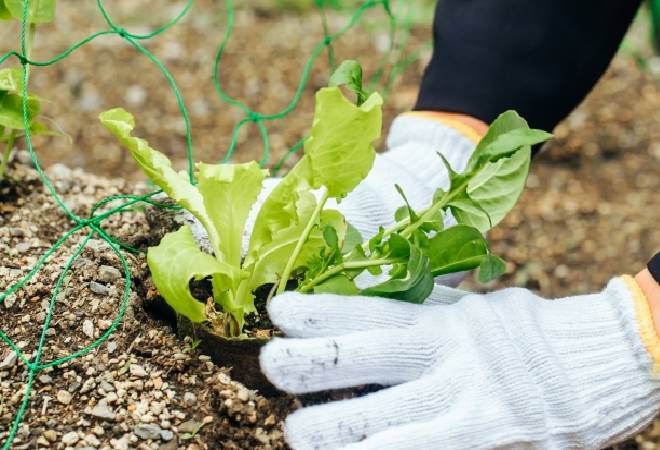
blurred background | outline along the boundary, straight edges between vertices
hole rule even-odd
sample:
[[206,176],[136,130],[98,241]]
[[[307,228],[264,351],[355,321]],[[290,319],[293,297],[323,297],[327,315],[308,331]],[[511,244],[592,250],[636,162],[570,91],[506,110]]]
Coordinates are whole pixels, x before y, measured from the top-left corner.
[[[652,49],[652,9],[643,7],[608,72],[584,103],[553,131],[557,137],[534,161],[527,189],[515,210],[490,235],[494,251],[508,261],[507,273],[495,286],[526,286],[550,297],[588,292],[602,288],[613,274],[636,272],[649,257],[660,249],[660,208],[656,199],[660,188],[660,59]],[[51,126],[63,132],[66,137],[35,137],[35,150],[44,166],[59,162],[103,176],[142,179],[133,162],[97,120],[98,112],[121,105],[135,114],[138,125],[136,134],[149,140],[152,146],[168,154],[179,168],[186,167],[186,129],[172,91],[155,64],[117,36],[104,36],[80,48],[56,65],[32,68],[30,90],[44,99],[43,111]],[[327,0],[325,11],[319,11],[316,0],[237,0],[234,30],[219,67],[220,82],[227,94],[261,113],[275,113],[286,107],[293,97],[309,55],[324,39],[324,28],[332,34],[347,24],[361,1]],[[231,142],[233,127],[246,115],[238,108],[222,102],[213,87],[213,60],[227,27],[227,10],[224,0],[196,0],[188,14],[173,29],[141,43],[165,65],[175,78],[190,116],[195,161],[216,162],[224,159]],[[434,0],[392,1],[397,24],[396,40],[391,43],[390,21],[381,7],[366,10],[353,29],[332,45],[335,60],[356,59],[363,65],[367,79],[385,67],[378,89],[387,94],[384,137],[392,117],[413,107],[423,69],[430,56],[430,30]],[[56,22],[39,26],[32,58],[48,60],[90,34],[107,28],[94,1],[58,0]],[[295,110],[284,119],[266,123],[271,141],[271,163],[275,163],[304,136],[310,126],[314,91],[327,84],[331,64],[326,50],[312,65],[309,81]],[[116,24],[134,33],[149,33],[178,14],[185,1],[114,0],[105,6]],[[239,132],[234,161],[260,160],[265,152],[259,131],[252,123]],[[0,24],[0,53],[20,48],[19,25],[12,21]],[[657,448],[660,425],[620,448]],[[16,63],[11,59],[3,67]]]

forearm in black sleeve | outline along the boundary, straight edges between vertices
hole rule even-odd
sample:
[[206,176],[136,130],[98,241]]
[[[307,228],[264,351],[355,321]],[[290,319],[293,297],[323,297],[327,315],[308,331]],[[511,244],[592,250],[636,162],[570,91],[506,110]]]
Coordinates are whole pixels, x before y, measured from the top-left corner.
[[527,119],[531,127],[550,130],[574,109],[594,85],[607,68],[639,6],[641,0],[610,0],[599,2],[580,0],[438,0],[434,28],[434,52],[423,78],[419,98],[415,109],[451,111],[468,114],[489,123],[500,113],[508,109],[514,109]]

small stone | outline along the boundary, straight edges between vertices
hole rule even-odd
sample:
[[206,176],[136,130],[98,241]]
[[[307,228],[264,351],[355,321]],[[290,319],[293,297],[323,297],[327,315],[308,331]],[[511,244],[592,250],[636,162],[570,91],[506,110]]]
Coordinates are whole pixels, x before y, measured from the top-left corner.
[[106,282],[111,282],[115,281],[121,277],[121,272],[115,268],[111,266],[107,265],[99,265],[99,280]]
[[32,244],[23,242],[21,243],[16,244],[15,248],[17,252],[21,253],[25,253],[26,252],[31,248],[31,245]]
[[72,445],[79,441],[79,437],[77,432],[73,431],[67,433],[62,436],[61,442],[65,444],[66,445]]
[[157,449],[160,450],[176,450],[179,448],[178,444],[176,440],[172,440],[162,445]]
[[107,345],[108,353],[113,353],[116,351],[117,347],[117,343],[114,341],[108,341]]
[[242,401],[244,402],[248,401],[249,397],[249,393],[247,389],[243,388],[242,388],[238,391],[237,396],[237,398]]
[[130,374],[139,377],[146,377],[148,374],[145,369],[141,366],[137,364],[131,364],[129,370],[130,368]]
[[80,390],[80,393],[86,393],[90,391],[94,388],[96,384],[94,380],[95,379],[89,378],[83,384]]
[[140,438],[145,440],[150,439],[159,439],[161,435],[162,430],[158,425],[154,424],[140,424],[135,427],[133,431],[135,435],[136,435]]
[[90,290],[96,294],[105,296],[109,295],[110,291],[108,287],[102,284],[95,281],[90,281],[89,286]]
[[164,441],[170,441],[174,438],[174,434],[172,431],[168,430],[162,430],[161,428],[160,435],[161,439]]
[[94,326],[92,321],[88,319],[87,319],[83,321],[82,329],[83,333],[90,338],[94,338]]
[[178,431],[181,433],[192,433],[195,429],[197,426],[197,422],[192,419],[182,423],[178,426]]
[[67,405],[71,403],[72,398],[72,394],[69,392],[65,390],[59,390],[57,393],[56,397],[59,402],[65,405]]
[[197,399],[194,393],[190,392],[185,392],[184,395],[184,403],[188,406],[192,406],[196,404]]
[[54,180],[68,180],[72,178],[72,171],[65,165],[60,163],[56,163],[50,167],[47,171],[49,177]]
[[17,354],[15,351],[11,351],[0,363],[0,369],[8,369],[12,367],[13,367],[17,360]]
[[99,329],[104,331],[108,329],[112,325],[112,321],[103,319],[102,319],[98,321],[98,325]]
[[57,439],[57,433],[53,430],[47,430],[43,432],[43,437],[49,442],[55,442]]
[[44,384],[48,384],[52,383],[53,380],[51,376],[47,374],[43,374],[38,377],[39,382],[43,383]]
[[264,424],[266,426],[271,426],[275,425],[276,421],[276,419],[274,415],[272,414],[265,419]]
[[101,399],[93,409],[86,411],[88,414],[98,418],[109,420],[114,420],[116,416],[115,412],[108,406],[106,399]]
[[105,391],[106,393],[111,392],[115,390],[114,386],[110,383],[107,381],[103,380],[99,383],[99,387]]

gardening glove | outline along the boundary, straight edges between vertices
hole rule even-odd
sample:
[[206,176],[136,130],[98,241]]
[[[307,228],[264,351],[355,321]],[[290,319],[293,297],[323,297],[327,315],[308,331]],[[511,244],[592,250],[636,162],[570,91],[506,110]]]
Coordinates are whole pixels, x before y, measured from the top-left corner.
[[366,450],[503,449],[598,449],[632,436],[652,420],[660,404],[660,384],[654,367],[660,360],[660,342],[655,333],[647,301],[633,278],[626,276],[613,278],[601,293],[547,301],[524,289],[511,288],[479,296],[436,286],[428,305],[417,305],[383,299],[316,294],[313,299],[293,291],[274,298],[268,309],[272,321],[290,337],[273,339],[261,352],[261,369],[278,388],[293,393],[303,393],[370,384],[396,385],[362,397],[303,408],[286,419],[286,439],[295,450],[320,449]]

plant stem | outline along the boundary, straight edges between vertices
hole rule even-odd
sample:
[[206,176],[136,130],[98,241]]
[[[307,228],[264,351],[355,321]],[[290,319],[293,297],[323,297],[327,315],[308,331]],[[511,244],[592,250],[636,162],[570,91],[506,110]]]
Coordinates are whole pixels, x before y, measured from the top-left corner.
[[[28,30],[27,41],[26,55],[24,56],[28,59],[30,59],[32,54],[33,45],[36,33],[36,29],[37,23],[30,23]],[[29,77],[29,70],[30,66],[29,64],[24,67],[27,72]]]
[[325,281],[335,275],[345,270],[366,268],[367,267],[384,265],[393,264],[395,261],[388,259],[372,259],[374,260],[354,261],[342,263],[332,267],[327,271],[317,276],[299,289],[302,292],[307,292],[311,291],[313,287]]
[[305,242],[307,241],[312,230],[315,225],[328,198],[328,193],[327,188],[323,187],[322,195],[318,201],[317,205],[300,237],[297,242],[293,252],[288,260],[284,270],[279,281],[277,292],[278,295],[284,291],[289,278],[294,267],[293,267],[300,253]]
[[0,180],[4,178],[6,169],[8,165],[10,155],[13,148],[14,143],[16,136],[16,130],[11,129],[7,138],[7,142],[2,156],[2,160],[0,163]]

